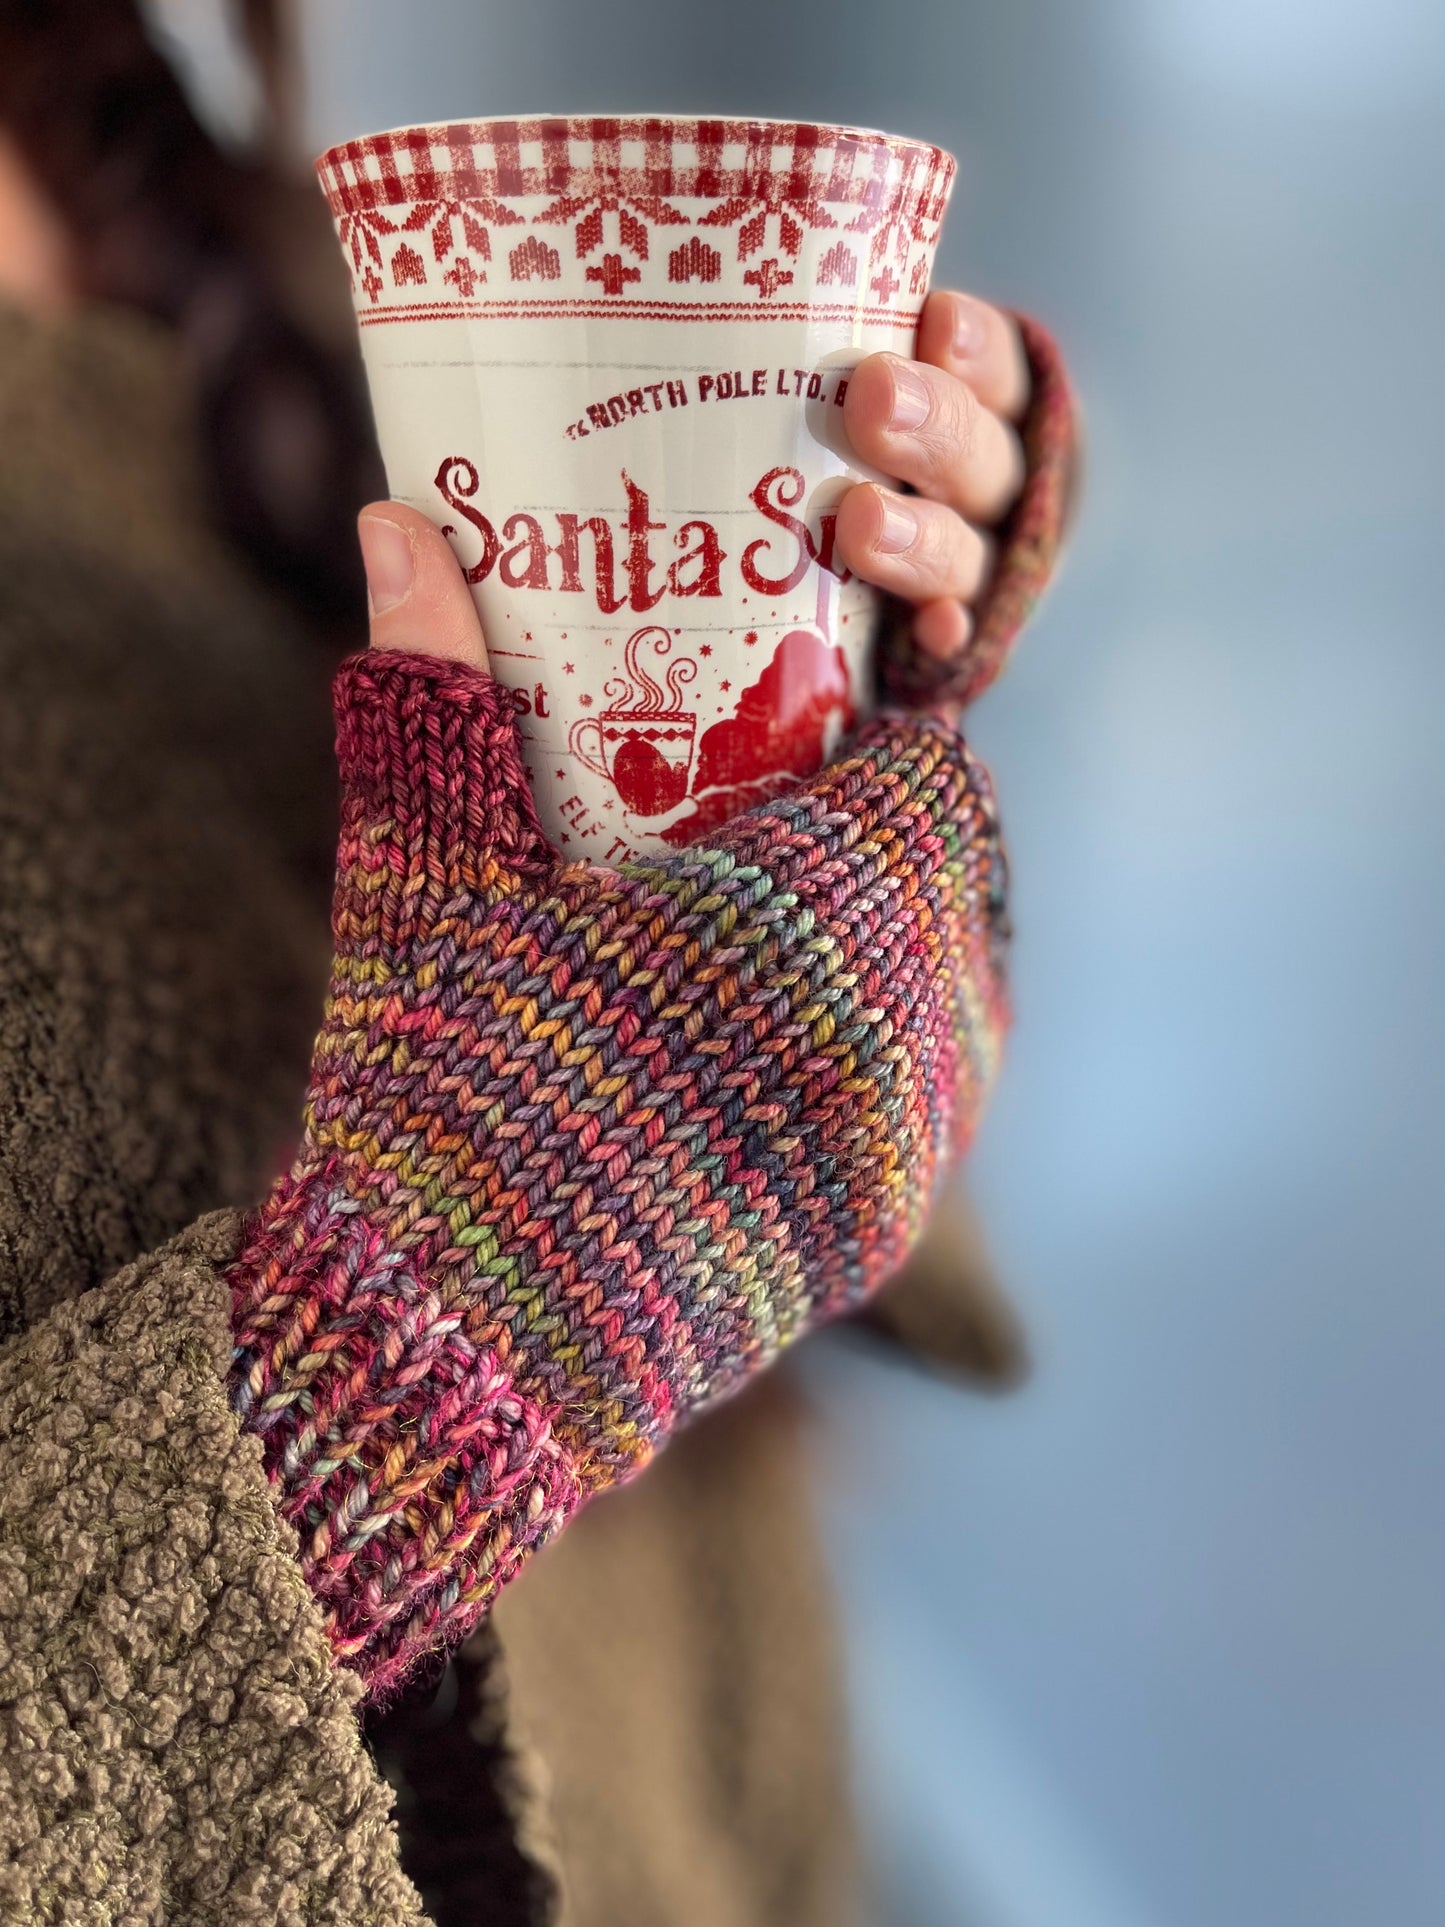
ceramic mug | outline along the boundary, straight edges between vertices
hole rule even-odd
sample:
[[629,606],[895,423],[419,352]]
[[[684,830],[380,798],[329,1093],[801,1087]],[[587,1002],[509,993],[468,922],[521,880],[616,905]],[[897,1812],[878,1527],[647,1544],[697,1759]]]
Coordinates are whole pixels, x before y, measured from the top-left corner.
[[875,349],[910,354],[957,163],[939,147],[873,130],[802,122],[640,115],[511,117],[398,129],[341,143],[316,163],[350,269],[376,425],[391,492],[444,526],[472,583],[494,675],[511,689],[542,824],[567,853],[612,863],[684,842],[820,767],[873,704],[872,648],[879,598],[833,555],[835,502],[855,479],[888,480],[855,460],[843,429],[842,405],[851,369]]

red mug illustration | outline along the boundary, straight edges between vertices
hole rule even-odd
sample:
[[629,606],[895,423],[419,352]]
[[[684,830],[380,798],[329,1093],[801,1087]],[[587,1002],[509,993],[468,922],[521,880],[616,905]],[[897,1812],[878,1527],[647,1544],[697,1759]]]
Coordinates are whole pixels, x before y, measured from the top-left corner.
[[[661,625],[648,625],[629,636],[625,649],[626,676],[611,679],[604,688],[610,705],[597,716],[580,718],[570,728],[568,742],[573,757],[612,785],[627,811],[644,818],[663,815],[681,803],[687,795],[697,723],[696,712],[682,707],[681,686],[696,680],[697,664],[688,656],[668,661],[674,636]],[[663,681],[659,683],[648,667],[648,652]]]

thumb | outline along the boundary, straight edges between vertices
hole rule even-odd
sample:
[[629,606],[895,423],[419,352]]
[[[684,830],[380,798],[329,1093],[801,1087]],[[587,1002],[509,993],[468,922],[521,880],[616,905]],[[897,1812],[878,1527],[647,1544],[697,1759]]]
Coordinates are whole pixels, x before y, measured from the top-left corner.
[[487,673],[488,658],[481,624],[461,566],[441,530],[419,512],[393,500],[370,504],[359,513],[358,529],[368,586],[371,648],[412,651],[467,664]]

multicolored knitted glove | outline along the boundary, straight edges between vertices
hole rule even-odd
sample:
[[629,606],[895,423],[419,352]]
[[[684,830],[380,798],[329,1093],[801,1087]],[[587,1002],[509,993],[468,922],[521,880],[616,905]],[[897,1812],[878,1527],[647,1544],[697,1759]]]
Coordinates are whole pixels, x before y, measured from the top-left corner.
[[[929,712],[886,712],[856,736],[845,760],[681,853],[613,868],[562,859],[535,820],[508,694],[481,671],[408,652],[383,650],[349,660],[335,682],[344,813],[334,908],[335,963],[296,1162],[257,1214],[233,1270],[234,1408],[259,1437],[338,1655],[385,1695],[428,1653],[463,1638],[515,1571],[590,1494],[633,1473],[687,1416],[736,1387],[809,1327],[856,1306],[903,1263],[929,1212],[939,1181],[967,1144],[997,1062],[1004,1024],[1004,870],[988,780],[951,723]],[[1023,571],[1052,562],[1052,543],[1003,553],[1001,590]]]

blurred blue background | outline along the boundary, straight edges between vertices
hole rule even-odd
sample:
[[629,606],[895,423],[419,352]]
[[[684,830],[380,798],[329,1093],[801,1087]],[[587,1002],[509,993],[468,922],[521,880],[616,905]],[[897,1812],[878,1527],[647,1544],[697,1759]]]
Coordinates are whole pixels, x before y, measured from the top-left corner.
[[1016,1033],[970,1175],[1003,1278],[1030,1327],[1037,1371],[1015,1398],[972,1401],[830,1338],[802,1364],[826,1414],[817,1458],[851,1650],[862,1811],[893,1927],[1445,1921],[1445,1460],[1441,1194],[1445,1171],[1445,760],[1442,315],[1445,311],[1445,11],[1436,0],[939,0],[485,5],[309,0],[310,140],[454,114],[654,108],[841,119],[936,139],[962,162],[935,277],[1044,318],[1068,353],[1089,424],[1087,494],[1071,552],[1007,677],[978,710],[972,733],[997,775],[1014,872]]

